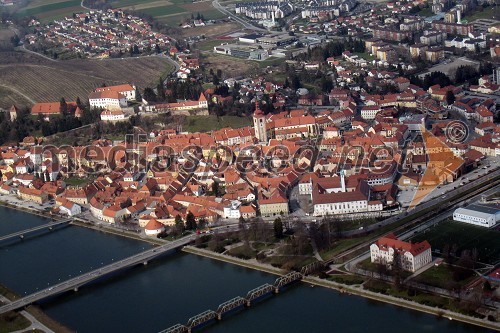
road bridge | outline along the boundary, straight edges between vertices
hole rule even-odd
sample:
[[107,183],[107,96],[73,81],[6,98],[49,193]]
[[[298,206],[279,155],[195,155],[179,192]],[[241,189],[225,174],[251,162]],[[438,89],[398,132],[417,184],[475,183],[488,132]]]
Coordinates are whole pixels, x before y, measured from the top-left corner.
[[82,286],[90,282],[104,277],[113,273],[135,265],[142,264],[146,265],[149,261],[170,251],[182,247],[195,240],[196,235],[190,235],[168,243],[145,251],[102,267],[80,275],[47,288],[24,297],[0,307],[0,314],[21,308],[40,300],[63,293],[70,290],[76,291]]
[[17,232],[7,235],[0,237],[0,242],[16,238],[24,239],[25,236],[29,234],[33,233],[37,231],[46,229],[51,230],[58,226],[67,225],[73,220],[71,219],[66,219],[64,220],[52,222],[42,225],[28,229]]

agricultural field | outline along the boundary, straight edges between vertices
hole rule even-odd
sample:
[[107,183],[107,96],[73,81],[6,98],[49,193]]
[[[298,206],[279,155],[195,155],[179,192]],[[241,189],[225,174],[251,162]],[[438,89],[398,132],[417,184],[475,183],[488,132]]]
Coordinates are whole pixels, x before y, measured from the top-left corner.
[[254,61],[249,61],[228,56],[217,54],[212,53],[208,51],[202,55],[202,62],[206,68],[211,68],[215,71],[219,69],[222,70],[224,77],[237,77],[242,75],[255,73],[257,68],[260,67],[258,63]]
[[[240,25],[236,23],[229,22],[227,23],[221,23],[203,26],[204,27],[195,27],[186,29],[182,29],[181,32],[182,36],[186,37],[203,35],[207,37],[218,36],[226,34],[241,29]],[[221,39],[220,43],[224,42]]]
[[5,26],[1,25],[0,26],[0,50],[8,51],[13,49],[13,46],[11,42],[11,37],[15,36],[15,35],[14,31]]
[[213,8],[210,1],[205,1],[193,2],[190,0],[159,0],[155,1],[141,0],[118,0],[111,3],[112,7],[133,11],[139,11],[150,15],[159,21],[174,26],[178,25],[183,22],[190,19],[192,14],[195,16],[199,13],[203,15],[205,19],[215,19],[224,18],[223,14]]
[[70,16],[74,13],[83,12],[84,10],[80,5],[82,0],[35,0],[29,2],[27,6],[17,9],[16,15],[20,17],[25,17],[34,16],[38,18],[41,22],[47,22],[67,16]]
[[500,232],[496,230],[475,226],[464,223],[448,220],[442,222],[435,227],[425,232],[420,234],[412,239],[413,242],[419,242],[425,240],[429,242],[434,250],[442,251],[445,245],[453,246],[454,243],[458,246],[457,254],[459,257],[462,250],[471,250],[476,248],[478,252],[478,261],[483,263],[494,264],[500,260]]
[[73,101],[78,97],[85,101],[90,92],[103,84],[111,85],[129,82],[137,85],[140,89],[157,83],[160,76],[164,76],[171,72],[173,67],[165,58],[155,57],[98,60],[90,59],[77,59],[65,61],[50,61],[38,56],[19,52],[5,52],[0,54],[0,76],[2,80],[0,88],[0,108],[8,108],[14,103],[19,106],[46,101],[58,101],[62,96],[68,101]]

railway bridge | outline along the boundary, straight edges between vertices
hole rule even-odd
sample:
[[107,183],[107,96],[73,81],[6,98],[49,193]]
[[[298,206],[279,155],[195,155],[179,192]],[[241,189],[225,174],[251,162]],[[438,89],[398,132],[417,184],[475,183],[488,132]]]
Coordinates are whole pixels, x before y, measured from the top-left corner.
[[207,310],[190,318],[186,324],[187,325],[177,324],[160,332],[161,333],[181,333],[186,332],[190,333],[196,328],[213,320],[222,320],[223,316],[231,311],[239,308],[250,307],[253,302],[262,297],[279,293],[280,289],[302,279],[304,275],[299,272],[293,271],[285,275],[278,277],[273,284],[265,284],[253,289],[249,291],[245,297],[238,296],[232,299],[222,303],[218,306],[217,310]]

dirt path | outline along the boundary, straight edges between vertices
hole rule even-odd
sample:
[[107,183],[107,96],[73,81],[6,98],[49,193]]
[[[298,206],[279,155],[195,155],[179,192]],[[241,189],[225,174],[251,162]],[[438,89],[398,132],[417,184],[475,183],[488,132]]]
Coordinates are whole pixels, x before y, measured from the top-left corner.
[[31,98],[15,88],[11,87],[6,85],[0,84],[0,87],[2,87],[12,91],[28,100],[30,102],[34,104],[37,102],[35,101]]

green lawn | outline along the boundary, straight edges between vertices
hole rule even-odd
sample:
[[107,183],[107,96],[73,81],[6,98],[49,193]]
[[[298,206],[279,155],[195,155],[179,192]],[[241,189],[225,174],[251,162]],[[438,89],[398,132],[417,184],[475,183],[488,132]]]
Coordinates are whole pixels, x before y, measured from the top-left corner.
[[112,6],[115,8],[120,8],[137,5],[150,2],[150,0],[120,0],[118,1],[114,1],[112,2]]
[[187,11],[183,8],[175,5],[168,5],[170,6],[154,7],[137,10],[139,11],[146,14],[156,17],[181,13],[183,13]]
[[248,126],[250,126],[252,123],[251,119],[246,117],[230,116],[224,116],[219,118],[219,119],[215,116],[191,116],[186,118],[186,122],[183,126],[183,130],[190,132],[206,132],[226,127],[238,128]]
[[84,178],[74,177],[70,177],[64,180],[67,185],[74,186],[80,186],[85,185],[91,182],[93,180],[90,178]]
[[24,329],[30,326],[31,322],[18,313],[13,311],[11,311],[0,315],[0,333],[4,333],[11,332]]
[[264,68],[268,66],[277,66],[284,62],[284,58],[269,57],[268,59],[262,61],[258,61],[258,64],[260,68]]
[[[47,14],[49,12],[59,10],[70,7],[79,6],[81,1],[77,0],[68,0],[70,1],[66,1],[42,5],[19,11],[19,15],[22,16],[36,16],[43,13],[43,14]],[[83,12],[83,8],[80,7],[80,8]]]
[[330,276],[326,279],[332,281],[348,285],[354,285],[361,284],[366,281],[365,280],[364,278],[354,275],[332,275],[334,276]]
[[167,24],[167,25],[176,26],[183,22],[183,21],[190,18],[190,13],[186,12],[184,12],[179,14],[173,15],[164,16],[156,17],[156,19],[160,22]]
[[487,263],[491,264],[497,262],[500,258],[500,232],[495,230],[471,225],[465,223],[449,220],[443,222],[421,234],[418,235],[411,240],[415,242],[426,240],[430,243],[433,249],[442,250],[447,243],[450,247],[454,244],[458,245],[457,257],[462,250],[471,250],[476,248],[478,252],[478,258],[479,262]]
[[320,251],[320,255],[324,260],[328,260],[332,258],[342,252],[363,242],[367,240],[370,236],[365,236],[363,237],[337,240],[331,248],[331,249]]
[[205,51],[213,51],[213,50],[215,46],[219,46],[226,41],[222,40],[219,40],[215,39],[217,40],[207,40],[196,44],[196,48]]
[[463,20],[467,20],[468,22],[472,22],[478,19],[498,19],[500,16],[500,9],[497,8],[496,10],[490,6],[486,8],[482,8],[481,6],[478,6],[478,9],[472,12],[465,15],[464,14]]
[[451,267],[445,264],[439,266],[435,266],[430,268],[413,278],[414,281],[441,288],[450,290],[454,288],[462,287],[466,285],[476,276],[474,272],[470,271],[469,277],[459,281],[455,281],[453,277],[453,272]]
[[433,16],[435,15],[430,7],[425,7],[427,8],[424,8],[416,14],[419,16],[428,17]]
[[368,61],[369,62],[373,61],[375,58],[376,57],[372,55],[367,52],[362,53],[358,52],[353,54],[357,55],[362,58]]
[[20,17],[34,16],[38,18],[42,23],[50,22],[54,20],[63,18],[66,16],[70,16],[74,13],[84,12],[84,9],[80,5],[80,0],[70,0],[66,1],[44,4],[33,3],[33,6],[23,9],[18,10],[15,14],[15,16]]

